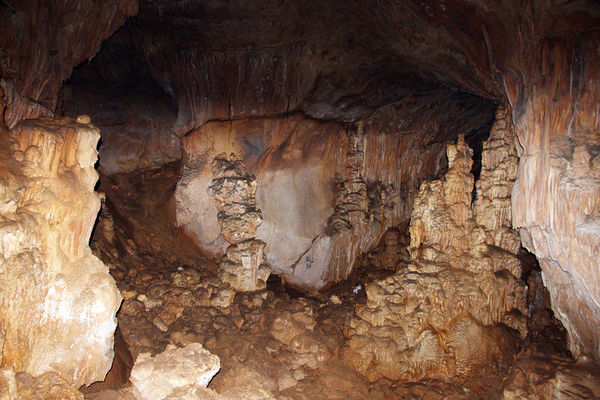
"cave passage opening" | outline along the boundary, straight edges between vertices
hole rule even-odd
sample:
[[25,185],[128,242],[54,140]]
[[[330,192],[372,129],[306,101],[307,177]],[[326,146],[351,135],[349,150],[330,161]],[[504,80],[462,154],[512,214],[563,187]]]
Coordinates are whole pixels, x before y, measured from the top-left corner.
[[[380,379],[398,379],[397,368],[382,362],[367,373],[364,357],[375,359],[392,350],[381,342],[364,354],[364,344],[354,342],[364,334],[377,344],[381,337],[371,332],[356,336],[355,325],[370,320],[362,310],[377,298],[367,294],[414,267],[410,228],[415,198],[428,201],[418,190],[423,182],[454,179],[445,148],[463,134],[471,160],[464,173],[473,176],[471,186],[466,188],[468,206],[477,200],[477,183],[481,177],[483,148],[498,117],[496,102],[422,80],[398,97],[383,96],[377,108],[354,115],[355,110],[332,119],[321,119],[299,112],[209,120],[182,134],[174,128],[180,117],[172,92],[158,84],[142,61],[123,62],[123,51],[109,39],[95,58],[78,67],[61,91],[61,106],[66,115],[88,114],[101,131],[99,191],[106,194],[91,242],[92,249],[109,266],[124,298],[115,339],[115,361],[104,382],[97,383],[84,390],[89,398],[108,389],[126,390],[135,359],[142,353],[159,354],[170,344],[182,346],[197,342],[221,358],[221,370],[208,387],[226,393],[233,375],[242,381],[241,385],[268,393],[287,393],[303,396],[316,395],[320,375],[345,375],[344,381],[326,396],[366,390],[383,395],[391,387]],[[266,234],[235,217],[229,235],[249,230],[266,241],[265,253],[274,252],[277,265],[257,292],[237,293],[221,276],[219,260],[227,251],[223,243],[225,207],[215,211],[215,199],[206,194],[224,189],[211,189],[221,175],[215,175],[215,161],[227,153],[237,153],[236,158],[224,157],[224,176],[247,185],[230,187],[221,203],[262,212],[259,223],[271,224]],[[468,394],[498,391],[515,349],[545,345],[568,358],[564,328],[553,317],[534,257],[521,248],[518,255],[526,266],[520,285],[531,287],[525,301],[529,314],[520,334],[517,325],[497,321],[502,340],[516,346],[495,356],[494,378],[484,384],[480,379],[492,368],[484,361],[473,362]],[[459,388],[429,377],[436,374],[417,368],[415,372],[439,393],[449,394]],[[398,311],[389,314],[389,320],[410,318]],[[279,233],[298,224],[290,236]],[[249,194],[253,178],[259,188]],[[505,252],[493,244],[488,251]],[[431,211],[436,211],[445,204],[433,204]],[[203,225],[212,225],[209,238]],[[494,273],[513,276],[501,268]],[[415,390],[411,385],[393,390]],[[355,251],[347,247],[362,242]],[[322,226],[336,226],[330,233]],[[419,282],[425,289],[431,282]],[[339,244],[330,244],[337,235]]]
[[[48,369],[61,374],[67,388],[88,399],[295,399],[484,398],[599,398],[600,370],[594,361],[598,351],[597,268],[598,148],[598,5],[582,0],[556,5],[534,0],[522,2],[423,1],[253,1],[247,2],[135,0],[53,2],[47,10],[38,1],[0,8],[0,97],[2,146],[1,195],[7,199],[0,212],[8,237],[25,237],[0,260],[0,271],[25,282],[28,301],[45,305],[31,313],[51,327],[38,330],[12,297],[0,304],[14,314],[1,338],[2,365],[14,364],[13,381],[30,386]],[[77,335],[77,351],[59,353],[72,333]],[[45,41],[44,36],[61,37],[65,46]],[[83,331],[91,326],[100,327],[92,336]],[[36,343],[37,330],[48,337]]]

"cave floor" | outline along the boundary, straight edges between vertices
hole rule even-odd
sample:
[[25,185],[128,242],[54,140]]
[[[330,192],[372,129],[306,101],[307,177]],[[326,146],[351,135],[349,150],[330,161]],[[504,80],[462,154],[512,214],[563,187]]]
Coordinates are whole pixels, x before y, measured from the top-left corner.
[[427,380],[416,383],[400,383],[383,379],[373,382],[344,365],[341,355],[344,343],[343,329],[347,319],[353,316],[355,304],[366,301],[364,283],[392,273],[384,270],[362,270],[326,292],[308,295],[289,287],[277,276],[271,276],[266,290],[250,293],[236,293],[221,284],[209,265],[205,268],[144,265],[141,261],[135,269],[115,265],[111,271],[124,297],[124,302],[118,315],[119,327],[116,337],[115,362],[105,381],[83,390],[87,399],[134,399],[128,379],[133,361],[141,353],[159,354],[170,343],[180,346],[198,342],[221,359],[221,370],[212,380],[208,387],[230,398],[248,398],[263,399],[266,391],[278,399],[482,399],[508,398],[505,393],[516,392],[516,398],[526,398],[515,387],[526,387],[551,383],[558,365],[563,369],[575,368],[573,359],[547,340],[529,341],[511,368],[492,367],[483,369],[464,381]]

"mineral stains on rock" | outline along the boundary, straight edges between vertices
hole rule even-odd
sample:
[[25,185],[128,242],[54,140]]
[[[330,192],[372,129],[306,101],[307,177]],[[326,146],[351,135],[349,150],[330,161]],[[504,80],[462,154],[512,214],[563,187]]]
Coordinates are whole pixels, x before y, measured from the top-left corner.
[[[471,202],[474,179],[470,173],[472,162],[472,151],[460,135],[457,144],[447,146],[448,171],[442,180],[423,183],[415,200],[411,221],[410,263],[388,278],[367,284],[366,289],[367,303],[356,306],[356,316],[348,322],[344,330],[347,341],[343,356],[347,364],[373,381],[383,377],[394,380],[416,380],[448,376],[463,378],[476,368],[491,364],[491,359],[508,366],[515,354],[519,336],[522,340],[527,336],[526,313],[526,287],[518,280],[521,271],[519,260],[512,254],[500,249],[481,248],[481,239],[494,234],[475,219]],[[499,111],[494,133],[484,145],[484,167],[478,188],[492,186],[485,180],[492,179],[499,187],[510,186],[510,176],[492,176],[487,173],[487,163],[497,154],[514,152],[509,129],[504,129],[503,111]],[[484,198],[493,204],[503,193],[487,193],[487,198],[478,194],[478,198]],[[507,210],[488,210],[487,214],[493,219]],[[516,169],[516,156],[506,162],[513,162],[512,169]]]

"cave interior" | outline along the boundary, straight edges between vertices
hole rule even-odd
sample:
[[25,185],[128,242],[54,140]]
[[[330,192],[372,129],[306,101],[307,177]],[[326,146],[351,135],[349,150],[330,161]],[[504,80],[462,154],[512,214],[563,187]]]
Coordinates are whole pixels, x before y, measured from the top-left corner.
[[0,5],[0,327],[0,399],[215,400],[398,399],[599,399],[600,391],[600,3],[592,0],[300,0],[30,0],[1,0]]

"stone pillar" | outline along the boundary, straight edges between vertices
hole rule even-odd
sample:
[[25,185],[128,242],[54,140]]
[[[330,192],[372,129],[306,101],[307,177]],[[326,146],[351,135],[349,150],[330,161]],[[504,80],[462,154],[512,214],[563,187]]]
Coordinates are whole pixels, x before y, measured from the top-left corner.
[[246,170],[241,157],[232,153],[228,158],[225,153],[218,155],[212,162],[213,179],[208,190],[215,202],[219,211],[217,218],[221,226],[221,232],[225,239],[230,245],[222,259],[219,268],[219,275],[223,281],[231,284],[238,291],[252,291],[264,289],[271,269],[265,262],[264,252],[265,242],[256,239],[256,229],[262,222],[262,213],[256,206],[255,194],[257,187],[257,181],[255,176]]

